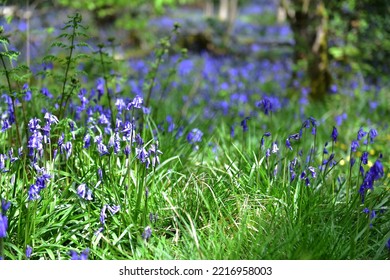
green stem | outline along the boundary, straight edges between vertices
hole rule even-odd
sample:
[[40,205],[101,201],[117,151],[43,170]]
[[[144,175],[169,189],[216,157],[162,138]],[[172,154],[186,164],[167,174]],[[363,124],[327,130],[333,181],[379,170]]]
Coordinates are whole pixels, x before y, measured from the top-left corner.
[[62,119],[62,116],[65,110],[63,104],[65,97],[65,89],[67,82],[68,78],[68,74],[69,72],[73,54],[73,50],[75,49],[74,41],[76,36],[76,30],[78,27],[78,23],[79,17],[77,13],[73,20],[73,28],[71,38],[71,42],[69,55],[67,58],[67,65],[66,65],[64,81],[62,87],[62,94],[60,104],[60,110],[59,119]]
[[105,64],[103,59],[103,55],[102,48],[104,46],[99,46],[99,52],[100,60],[102,67],[104,77],[103,77],[108,100],[109,106],[111,113],[111,123],[113,130],[115,126],[114,110],[113,112],[113,110],[111,98],[107,82],[107,74]]
[[3,66],[4,68],[5,73],[8,86],[9,94],[11,98],[12,102],[12,107],[15,120],[16,131],[19,147],[23,146],[22,145],[22,143],[19,130],[19,126],[17,117],[16,113],[15,98],[12,93],[12,89],[9,75],[9,71],[8,71],[2,54],[0,54],[0,58]]
[[3,238],[0,238],[0,258],[3,259],[4,259],[4,243]]

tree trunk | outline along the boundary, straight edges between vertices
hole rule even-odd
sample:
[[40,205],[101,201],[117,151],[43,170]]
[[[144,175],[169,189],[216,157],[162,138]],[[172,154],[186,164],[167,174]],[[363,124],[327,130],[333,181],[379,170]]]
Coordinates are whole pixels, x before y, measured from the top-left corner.
[[331,77],[329,69],[328,52],[328,18],[325,3],[321,0],[282,0],[282,4],[286,11],[288,21],[292,30],[295,43],[293,55],[293,62],[296,67],[292,74],[292,79],[296,79],[298,70],[304,70],[308,79],[307,83],[310,88],[310,95],[313,100],[323,100],[328,92],[331,82]]
[[204,10],[204,14],[205,12],[206,17],[213,17],[214,15],[214,4],[213,0],[206,0],[205,3]]
[[227,21],[229,16],[229,0],[220,0],[219,10],[219,14],[218,15],[220,20],[223,21]]

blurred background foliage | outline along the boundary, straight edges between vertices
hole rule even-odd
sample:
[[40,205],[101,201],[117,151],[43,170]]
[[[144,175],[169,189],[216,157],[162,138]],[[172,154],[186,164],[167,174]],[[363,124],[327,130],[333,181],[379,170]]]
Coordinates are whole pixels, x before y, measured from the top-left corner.
[[[21,9],[46,9],[47,13],[54,9],[69,9],[89,14],[94,21],[95,31],[107,26],[125,32],[125,38],[120,38],[127,47],[144,50],[146,55],[154,47],[161,33],[158,21],[153,28],[149,23],[159,17],[169,17],[174,10],[175,15],[190,17],[180,31],[181,36],[177,41],[180,46],[196,52],[208,51],[218,55],[232,54],[247,55],[247,51],[236,51],[234,44],[245,42],[239,32],[234,32],[242,8],[252,2],[260,6],[274,5],[274,12],[261,12],[261,15],[254,12],[241,19],[253,24],[289,26],[292,42],[262,42],[275,49],[287,46],[292,50],[294,66],[293,71],[305,70],[306,84],[321,98],[330,88],[334,80],[353,71],[358,71],[375,83],[389,74],[390,56],[390,0],[344,0],[336,1],[314,0],[274,0],[270,1],[260,0],[204,0],[200,1],[190,0],[77,0],[54,0],[48,1],[34,0],[3,0],[3,5],[14,5]],[[325,35],[317,52],[313,51],[320,36]],[[345,66],[344,70],[330,70],[332,64]],[[251,37],[260,37],[264,34],[252,33]],[[113,37],[120,33],[114,32]],[[184,8],[186,13],[180,13]]]

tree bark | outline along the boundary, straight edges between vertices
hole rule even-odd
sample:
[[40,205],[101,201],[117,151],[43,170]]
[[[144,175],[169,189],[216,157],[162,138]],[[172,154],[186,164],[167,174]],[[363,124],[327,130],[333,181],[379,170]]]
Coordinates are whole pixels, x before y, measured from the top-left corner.
[[315,100],[323,100],[328,92],[331,84],[331,77],[329,69],[328,46],[328,17],[326,8],[323,0],[282,0],[281,4],[285,8],[289,24],[293,33],[295,44],[293,54],[293,62],[297,67],[292,74],[292,79],[295,80],[300,69],[305,71],[308,80],[307,84],[310,88],[310,97]]

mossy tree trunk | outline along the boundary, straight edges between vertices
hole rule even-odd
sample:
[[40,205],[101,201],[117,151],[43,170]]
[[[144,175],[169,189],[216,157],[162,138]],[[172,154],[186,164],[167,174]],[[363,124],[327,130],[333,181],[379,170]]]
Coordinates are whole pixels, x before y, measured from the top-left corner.
[[282,6],[286,9],[288,21],[293,32],[295,42],[293,58],[295,67],[291,79],[295,79],[299,70],[302,69],[306,72],[307,84],[310,88],[310,95],[313,100],[323,100],[325,97],[331,85],[331,77],[329,69],[328,46],[328,17],[325,5],[322,0],[282,0]]

